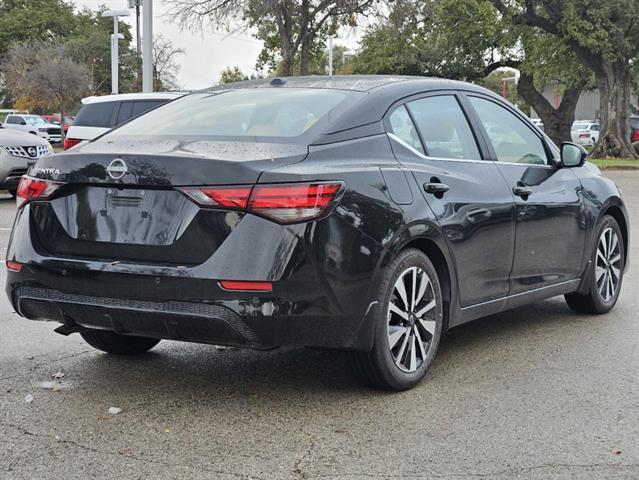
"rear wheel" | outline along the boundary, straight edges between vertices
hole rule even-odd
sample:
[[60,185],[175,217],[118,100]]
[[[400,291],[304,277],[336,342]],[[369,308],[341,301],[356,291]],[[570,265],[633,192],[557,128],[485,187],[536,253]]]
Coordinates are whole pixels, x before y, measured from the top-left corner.
[[381,306],[374,320],[374,340],[373,349],[369,352],[349,352],[350,358],[354,373],[369,385],[378,388],[393,390],[405,390],[413,387],[424,377],[434,358],[442,335],[443,309],[441,288],[435,268],[426,255],[415,249],[409,249],[402,252],[391,263],[377,288],[376,297]]
[[599,314],[606,313],[614,307],[617,301],[622,282],[624,267],[625,254],[622,234],[617,222],[613,217],[605,215],[599,227],[597,239],[591,259],[592,266],[588,271],[590,278],[590,288],[588,293],[584,295],[576,293],[567,294],[565,298],[569,307],[576,312],[581,313]]
[[79,333],[88,344],[97,349],[111,354],[132,355],[145,353],[159,343],[159,339],[150,338],[144,337],[119,335],[111,331],[97,330],[86,330]]

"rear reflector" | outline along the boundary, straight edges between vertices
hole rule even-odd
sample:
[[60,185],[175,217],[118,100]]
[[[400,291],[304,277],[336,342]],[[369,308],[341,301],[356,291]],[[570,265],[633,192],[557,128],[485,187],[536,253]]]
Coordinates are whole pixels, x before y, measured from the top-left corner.
[[583,133],[579,135],[579,138],[589,138],[590,136],[590,134],[588,133]]
[[65,137],[63,144],[64,150],[68,150],[83,141],[81,139],[69,138]]
[[17,206],[19,208],[29,201],[47,199],[62,185],[62,183],[53,181],[36,179],[25,175],[21,178],[16,195]]
[[341,182],[319,183],[310,183],[259,184],[254,186],[233,186],[191,187],[179,189],[200,205],[226,209],[241,210],[256,214],[274,220],[279,223],[292,223],[312,220],[321,217],[338,197],[343,185]]
[[7,269],[12,271],[15,272],[20,272],[23,265],[21,263],[13,261],[7,261],[6,264]]
[[268,292],[272,291],[272,282],[263,282],[255,281],[257,282],[247,281],[220,281],[219,283],[221,287],[225,290],[234,291],[257,291]]

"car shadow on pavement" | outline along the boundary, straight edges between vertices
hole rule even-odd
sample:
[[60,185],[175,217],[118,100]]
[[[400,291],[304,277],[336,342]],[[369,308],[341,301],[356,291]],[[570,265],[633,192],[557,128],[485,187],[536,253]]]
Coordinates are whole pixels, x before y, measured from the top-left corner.
[[[266,352],[237,349],[218,350],[215,346],[164,341],[148,354],[132,357],[124,357],[97,354],[84,357],[79,365],[83,386],[88,389],[95,388],[99,391],[119,391],[119,397],[134,397],[142,393],[146,397],[165,397],[169,390],[173,395],[189,397],[211,394],[232,396],[240,391],[251,395],[279,397],[294,392],[304,392],[323,395],[319,392],[369,395],[376,393],[359,384],[351,374],[346,356],[344,352],[298,348],[284,348]],[[574,328],[573,322],[585,323],[595,321],[596,317],[580,317],[572,313],[560,299],[553,299],[491,316],[452,329],[444,339],[437,357],[427,377],[417,388],[428,389],[431,384],[445,384],[450,375],[459,375],[471,363],[475,365],[492,361],[497,354],[503,362],[506,355],[516,363],[531,345],[538,345],[540,337],[561,336],[557,329]]]

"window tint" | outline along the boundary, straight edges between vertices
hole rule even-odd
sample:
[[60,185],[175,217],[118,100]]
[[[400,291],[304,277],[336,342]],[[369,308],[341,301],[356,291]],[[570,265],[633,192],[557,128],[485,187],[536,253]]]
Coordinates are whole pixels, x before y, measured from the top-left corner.
[[20,117],[10,116],[6,119],[6,123],[11,124],[20,124]]
[[599,131],[600,127],[598,124],[594,124],[591,126],[591,130],[594,131]]
[[75,120],[73,125],[80,126],[110,128],[114,107],[117,102],[110,101],[108,102],[103,102],[87,104],[82,107]]
[[454,96],[450,95],[422,98],[409,103],[408,107],[412,115],[424,141],[427,155],[438,158],[467,159],[479,160],[481,157],[475,140],[466,118]]
[[419,136],[410,116],[404,105],[402,105],[392,112],[389,118],[392,133],[394,134],[406,143],[423,154],[424,153]]
[[132,115],[133,102],[121,102],[120,107],[116,121],[116,125],[119,125],[130,119]]
[[131,121],[109,134],[107,138],[114,136],[148,136],[179,137],[186,136],[213,137],[219,136],[240,138],[244,141],[261,141],[258,137],[269,137],[273,141],[286,138],[288,143],[291,138],[300,136],[320,121],[327,123],[333,118],[333,113],[347,99],[359,96],[360,92],[309,88],[246,88],[197,93],[184,96]]
[[153,101],[137,101],[133,103],[132,116],[137,116],[148,111],[149,110],[163,104],[167,102],[168,100],[159,101],[155,100]]
[[491,101],[476,97],[469,97],[470,101],[477,113],[487,133],[496,155],[498,161],[507,162],[546,165],[547,157],[543,142],[523,121],[503,107]]

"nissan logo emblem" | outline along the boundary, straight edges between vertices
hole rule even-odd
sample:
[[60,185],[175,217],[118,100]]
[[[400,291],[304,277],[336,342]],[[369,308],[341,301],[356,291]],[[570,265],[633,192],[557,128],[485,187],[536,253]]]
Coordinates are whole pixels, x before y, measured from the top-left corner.
[[119,158],[115,158],[117,159],[112,160],[106,169],[107,172],[112,179],[117,180],[123,177],[127,172],[127,166],[125,162]]
[[34,147],[29,147],[27,151],[28,154],[32,157],[36,156],[37,152],[36,148]]

